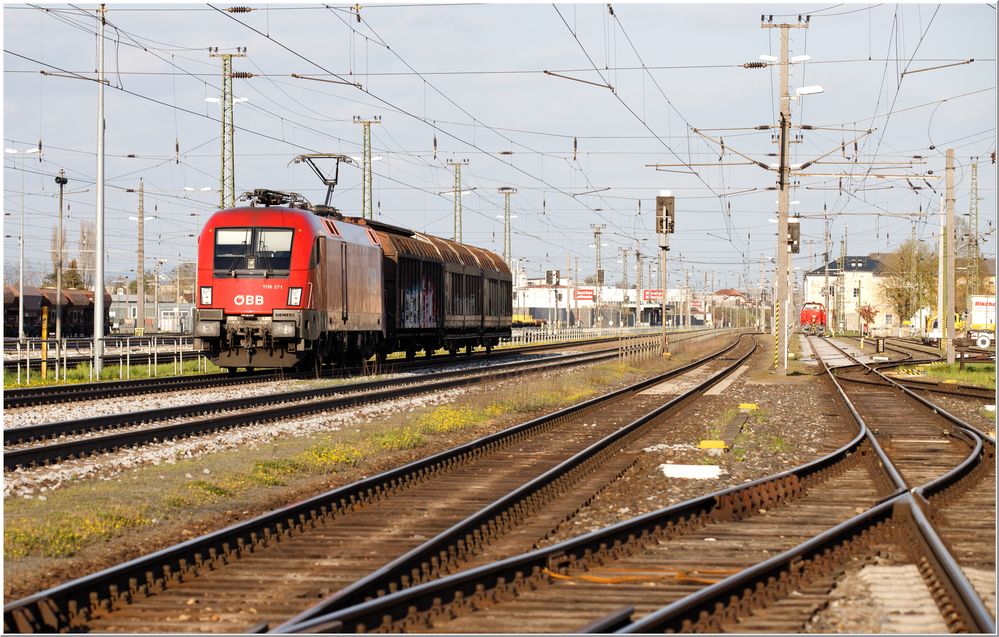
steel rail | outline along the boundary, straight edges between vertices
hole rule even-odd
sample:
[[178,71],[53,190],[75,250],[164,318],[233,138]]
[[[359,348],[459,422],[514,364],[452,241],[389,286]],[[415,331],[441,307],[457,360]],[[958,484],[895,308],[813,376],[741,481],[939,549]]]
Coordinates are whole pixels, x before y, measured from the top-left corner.
[[[698,396],[736,370],[759,348],[755,344],[747,353],[736,358],[732,363],[695,386],[645,414],[487,506],[370,574],[283,623],[274,631],[295,630],[291,627],[337,610],[358,604],[391,590],[405,588],[407,578],[418,573],[430,573],[422,578],[433,577],[433,561],[440,556],[459,560],[468,558],[473,551],[467,548],[475,544],[475,532],[486,537],[492,528],[502,528],[509,525],[508,518],[515,518],[517,508],[529,498],[541,492],[611,447],[638,432],[657,418]],[[693,363],[679,369],[686,371],[693,368]]]
[[298,623],[275,628],[275,632],[300,633],[327,632],[362,632],[381,628],[389,630],[392,623],[417,615],[445,612],[448,604],[491,599],[490,591],[519,589],[531,580],[542,580],[546,571],[560,572],[568,565],[588,559],[600,560],[617,552],[626,544],[668,536],[671,532],[696,526],[700,519],[738,519],[760,508],[770,508],[797,496],[807,481],[859,452],[867,435],[863,429],[846,445],[812,462],[772,475],[695,498],[606,527],[560,543],[425,583]]
[[[541,428],[560,419],[584,410],[603,400],[633,391],[634,385],[560,410],[402,466],[206,534],[181,543],[51,588],[4,605],[4,629],[9,632],[47,632],[78,629],[92,611],[124,603],[133,595],[153,594],[189,573],[204,568],[216,568],[295,530],[300,529],[327,515],[338,515],[373,498],[381,497],[407,485],[424,480],[438,468],[472,457],[502,442]],[[671,370],[637,385],[645,386],[665,380],[682,372]],[[705,364],[735,347],[734,343],[699,360]]]
[[[770,601],[763,592],[770,583],[779,582],[787,590],[792,589],[799,577],[807,572],[810,565],[832,553],[844,553],[865,534],[874,535],[879,525],[885,525],[903,512],[911,523],[910,527],[940,585],[946,589],[947,596],[957,607],[947,612],[945,619],[953,629],[973,632],[996,633],[995,621],[922,510],[926,500],[914,489],[900,494],[793,549],[713,585],[645,617],[618,632],[627,634],[672,631],[691,631],[720,632],[722,619],[717,609],[737,603],[763,605]],[[823,361],[842,398],[863,429],[870,431],[837,382],[835,372]],[[969,462],[980,455],[981,440],[961,465],[967,474]],[[928,402],[909,391],[909,395],[921,400],[924,404]],[[862,544],[872,544],[874,539],[867,537]],[[842,353],[850,356],[846,351],[830,343]],[[731,613],[724,617],[733,618]]]
[[[778,480],[836,462],[857,451],[862,442],[878,444],[857,411],[852,409],[860,433],[848,444],[829,455],[795,469],[650,513],[522,556],[510,558],[390,594],[296,624],[279,628],[277,632],[362,632],[368,630],[391,630],[395,624],[415,616],[445,613],[449,604],[486,603],[496,595],[513,594],[532,580],[540,581],[546,571],[589,557],[614,554],[623,544],[661,533],[663,529],[692,522],[702,516],[723,516],[725,496],[738,496],[727,505],[737,504],[742,494]],[[718,633],[721,615],[731,619],[740,611],[728,605],[735,603],[742,610],[754,605],[764,605],[776,596],[775,586],[787,591],[803,577],[824,568],[831,555],[838,556],[862,551],[893,529],[889,525],[899,508],[914,508],[915,499],[878,445],[874,447],[897,489],[879,504],[789,551],[743,571],[667,607],[626,628],[620,628],[625,610],[585,628],[600,631],[610,623],[622,632],[636,633],[657,630],[700,630]],[[910,515],[933,556],[930,560],[935,572],[948,579],[949,591],[967,591],[966,580],[946,551],[934,529],[919,513]],[[994,633],[996,626],[976,595],[960,598],[958,613],[948,621],[976,630]],[[839,392],[843,392],[827,364],[827,372]],[[771,506],[769,502],[753,501],[752,507]]]
[[[195,389],[247,382],[261,382],[291,378],[315,378],[315,371],[253,370],[249,372],[177,376],[118,381],[104,381],[92,383],[79,383],[4,390],[4,408],[10,408],[138,394]],[[488,356],[495,357],[506,357],[524,353],[562,348],[620,341],[618,337],[607,337],[576,341],[547,343],[495,350]],[[486,351],[478,351],[469,356],[455,357],[445,354],[411,360],[394,360],[384,366],[391,371],[417,369],[450,361],[479,359],[487,357]],[[371,365],[356,367],[336,368],[323,375],[332,377],[342,375],[363,374]],[[677,334],[690,334],[687,339],[714,333],[700,330],[677,332]],[[639,337],[625,337],[625,342]]]
[[28,443],[33,441],[119,428],[171,419],[237,410],[242,410],[295,401],[328,397],[401,385],[413,384],[464,375],[472,375],[494,369],[500,370],[546,362],[575,360],[597,355],[608,354],[617,350],[608,349],[592,352],[585,352],[531,361],[517,361],[467,369],[457,369],[410,377],[366,381],[311,389],[307,389],[199,403],[116,414],[112,414],[64,421],[4,429],[4,446],[10,446]]
[[[963,420],[880,371],[878,367],[857,361],[859,366],[863,366],[882,379],[884,384],[895,387],[911,398],[958,427],[961,438],[972,447],[972,452],[962,463],[947,473],[928,483],[915,488],[914,492],[927,500],[961,480],[976,466],[995,457],[995,439],[971,424]],[[842,348],[837,348],[844,354],[848,355]],[[835,348],[835,343],[829,343]]]
[[[166,417],[171,414],[193,415],[212,411],[245,409],[236,413],[115,433],[4,451],[4,470],[48,464],[66,459],[185,437],[265,422],[276,421],[323,411],[397,398],[437,390],[450,389],[493,379],[606,360],[617,356],[617,350],[594,353],[584,353],[534,362],[519,361],[466,372],[443,372],[420,378],[393,379],[360,384],[299,391],[281,394],[229,400],[201,405],[164,408],[145,412],[12,429],[3,433],[14,439],[24,430],[21,438],[44,433],[51,438],[57,431],[82,433],[84,427],[115,425],[121,427],[136,423],[136,418]],[[294,404],[248,412],[245,408],[298,401]]]

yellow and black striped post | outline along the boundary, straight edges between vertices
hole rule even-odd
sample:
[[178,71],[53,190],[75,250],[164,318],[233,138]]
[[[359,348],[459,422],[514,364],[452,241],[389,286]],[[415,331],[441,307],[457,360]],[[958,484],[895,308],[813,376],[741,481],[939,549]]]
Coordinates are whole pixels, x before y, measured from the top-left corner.
[[781,301],[776,299],[775,303],[774,326],[775,324],[774,336],[774,341],[775,345],[774,352],[774,360],[773,364],[774,370],[778,368],[780,345],[780,336],[779,332],[780,320],[780,307]]

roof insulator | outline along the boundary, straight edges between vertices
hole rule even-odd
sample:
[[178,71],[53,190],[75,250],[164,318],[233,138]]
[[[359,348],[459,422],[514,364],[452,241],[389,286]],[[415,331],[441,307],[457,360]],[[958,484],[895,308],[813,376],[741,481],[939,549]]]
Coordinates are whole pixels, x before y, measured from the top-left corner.
[[231,13],[247,13],[256,10],[251,7],[245,6],[235,6],[225,9]]

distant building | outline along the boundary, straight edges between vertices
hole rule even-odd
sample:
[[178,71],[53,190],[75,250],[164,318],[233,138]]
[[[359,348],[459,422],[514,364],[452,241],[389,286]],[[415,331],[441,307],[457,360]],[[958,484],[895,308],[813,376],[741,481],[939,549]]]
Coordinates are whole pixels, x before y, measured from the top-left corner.
[[[860,331],[862,320],[857,310],[861,305],[869,305],[878,311],[869,328],[898,328],[909,318],[896,316],[891,306],[881,295],[879,270],[882,266],[881,262],[872,256],[846,256],[841,270],[838,258],[828,263],[828,303],[834,329]],[[816,302],[825,304],[826,295],[824,289],[826,277],[826,266],[820,266],[804,275],[804,302]],[[792,316],[796,321],[799,307]]]

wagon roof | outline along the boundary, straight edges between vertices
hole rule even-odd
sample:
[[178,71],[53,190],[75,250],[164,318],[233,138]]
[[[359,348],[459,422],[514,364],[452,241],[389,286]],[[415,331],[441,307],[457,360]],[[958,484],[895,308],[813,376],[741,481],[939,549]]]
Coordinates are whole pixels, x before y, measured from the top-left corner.
[[413,231],[369,219],[344,218],[345,221],[371,227],[380,234],[387,253],[465,265],[503,273],[510,273],[509,267],[499,256],[488,250],[427,234]]

